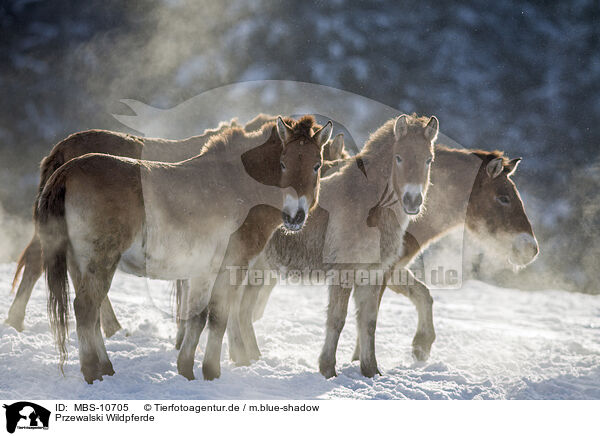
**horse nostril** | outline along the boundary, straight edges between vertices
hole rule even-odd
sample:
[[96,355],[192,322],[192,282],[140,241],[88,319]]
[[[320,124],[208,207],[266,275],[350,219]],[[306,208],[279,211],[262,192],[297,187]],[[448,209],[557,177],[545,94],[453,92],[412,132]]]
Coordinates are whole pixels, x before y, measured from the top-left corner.
[[419,193],[415,199],[414,201],[414,205],[417,206],[421,206],[423,202],[423,197],[421,193]]
[[538,255],[539,251],[539,247],[536,240],[530,235],[526,233],[521,233],[523,234],[518,235],[513,242],[512,247],[513,256],[517,259],[521,260],[525,264],[531,262]]
[[282,212],[282,218],[284,222],[291,222],[292,218],[288,213],[284,212]]
[[414,196],[408,192],[402,197],[402,201],[404,205],[413,209],[415,209],[421,206],[423,202],[423,197],[421,193],[418,193],[418,194]]
[[300,209],[297,213],[294,219],[294,224],[301,224],[304,222],[305,218],[305,213],[303,209]]

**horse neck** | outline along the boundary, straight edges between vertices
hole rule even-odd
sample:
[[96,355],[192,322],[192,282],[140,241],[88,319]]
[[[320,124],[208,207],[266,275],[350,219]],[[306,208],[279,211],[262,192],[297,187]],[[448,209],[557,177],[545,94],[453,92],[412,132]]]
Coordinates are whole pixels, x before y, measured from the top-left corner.
[[422,248],[440,238],[449,232],[463,225],[465,221],[467,206],[480,163],[479,159],[474,160],[466,158],[465,154],[459,151],[444,150],[436,155],[431,171],[431,185],[428,190],[426,202],[427,210],[423,216],[410,224],[407,231],[416,238]]
[[360,186],[369,186],[368,191],[375,197],[366,199],[369,203],[376,203],[383,194],[391,179],[391,171],[392,151],[386,148],[382,147],[376,150],[371,150],[365,154],[364,150],[355,156],[339,161],[343,166],[328,178],[332,180],[336,180],[337,185],[345,185],[354,190]]
[[247,173],[254,179],[260,183],[269,186],[280,186],[281,178],[281,172],[280,161],[282,149],[281,142],[270,140],[259,146],[247,151],[241,155],[242,162]]

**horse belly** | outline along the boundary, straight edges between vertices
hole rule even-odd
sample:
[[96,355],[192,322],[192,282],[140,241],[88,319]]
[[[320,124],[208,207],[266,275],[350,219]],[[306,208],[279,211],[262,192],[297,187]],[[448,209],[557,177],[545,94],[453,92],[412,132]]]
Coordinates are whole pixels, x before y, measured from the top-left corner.
[[190,236],[188,232],[166,231],[156,231],[148,230],[145,243],[141,234],[136,237],[134,242],[122,255],[119,268],[125,272],[155,279],[170,280],[195,277],[205,277],[211,274],[220,267],[224,252],[230,236],[235,229],[235,224],[221,226],[218,231]]
[[136,236],[131,246],[122,254],[118,267],[121,271],[141,277],[146,277],[146,256],[144,244],[143,232],[139,232]]

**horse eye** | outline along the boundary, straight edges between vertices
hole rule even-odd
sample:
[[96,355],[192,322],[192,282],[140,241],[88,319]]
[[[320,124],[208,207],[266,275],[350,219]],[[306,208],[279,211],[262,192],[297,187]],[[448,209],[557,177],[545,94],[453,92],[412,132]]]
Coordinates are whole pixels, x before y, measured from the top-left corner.
[[396,155],[395,158],[396,158],[396,162],[399,164],[402,163],[402,158],[398,155]]
[[501,196],[497,196],[496,199],[501,205],[506,206],[510,204],[510,200],[508,196],[502,195]]
[[432,162],[432,158],[428,158],[426,161],[426,165],[429,166]]
[[285,165],[281,160],[280,165],[282,170],[284,171],[286,170],[286,166]]
[[315,165],[314,170],[315,173],[318,172],[318,171],[321,167],[321,163],[319,163]]

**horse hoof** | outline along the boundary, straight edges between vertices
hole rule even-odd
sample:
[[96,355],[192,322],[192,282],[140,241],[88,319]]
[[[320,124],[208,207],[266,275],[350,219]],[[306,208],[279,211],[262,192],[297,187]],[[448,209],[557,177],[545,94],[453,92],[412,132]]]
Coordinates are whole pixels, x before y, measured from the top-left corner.
[[186,378],[189,381],[195,380],[195,376],[193,372],[193,371],[186,373],[180,371],[179,374]]
[[336,368],[326,368],[320,367],[320,373],[327,379],[337,377],[337,373],[335,369]]
[[221,374],[220,367],[219,365],[215,366],[210,364],[204,363],[202,368],[204,380],[210,381],[219,378]]
[[249,361],[256,361],[260,360],[261,354],[259,350],[252,350],[254,351],[247,353],[249,354],[248,359],[249,357]]
[[6,324],[14,328],[16,331],[21,332],[24,330],[24,321],[22,320],[14,320],[9,317],[3,322]]
[[423,362],[427,361],[430,355],[430,352],[424,349],[419,345],[415,345],[417,346],[413,346],[412,354],[414,359],[419,362]]
[[420,362],[426,361],[429,358],[432,345],[435,339],[435,335],[431,336],[422,334],[417,334],[414,338],[412,344],[412,352],[414,359]]
[[369,378],[373,378],[376,375],[381,375],[381,373],[378,368],[377,365],[362,365],[361,363],[361,371],[362,375]]
[[183,376],[190,381],[195,379],[194,373],[193,370],[193,361],[191,365],[187,363],[183,363],[178,361],[177,365],[178,371],[179,374]]
[[84,372],[84,379],[88,384],[92,385],[94,381],[98,380],[99,381],[103,381],[103,376],[97,373],[91,374],[87,374],[87,376]]
[[104,364],[103,364],[101,368],[101,375],[105,375],[112,376],[116,373],[115,372],[111,363],[109,362]]
[[106,338],[109,338],[113,336],[119,331],[123,328],[119,325],[114,325],[116,326],[111,326],[105,327],[103,328],[105,335]]
[[336,362],[323,359],[320,359],[319,364],[319,370],[322,375],[327,379],[335,377],[337,377],[337,374],[335,368]]

